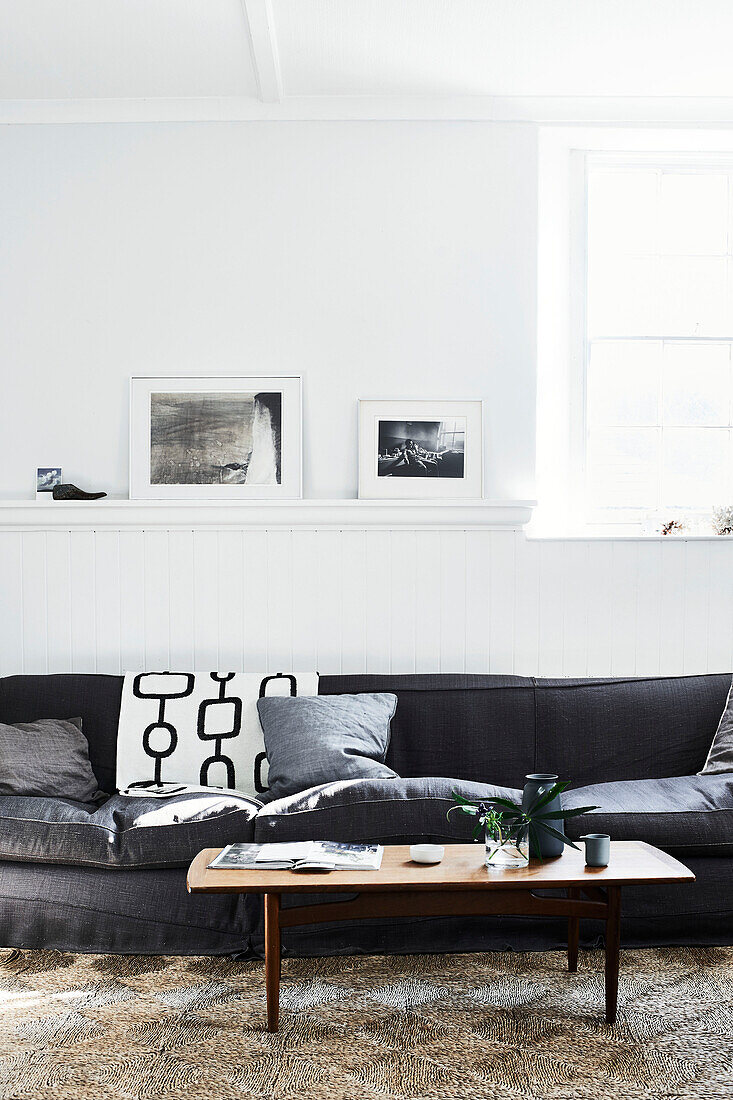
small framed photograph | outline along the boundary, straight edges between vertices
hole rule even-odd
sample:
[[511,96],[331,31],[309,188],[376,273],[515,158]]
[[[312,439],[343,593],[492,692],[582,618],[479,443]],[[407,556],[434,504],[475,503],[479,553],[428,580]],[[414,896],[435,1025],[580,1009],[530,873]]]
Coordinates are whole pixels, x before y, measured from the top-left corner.
[[53,489],[62,483],[62,469],[59,467],[40,467],[36,469],[36,500],[48,501],[53,499]]
[[363,498],[392,499],[452,499],[481,498],[483,489],[483,402],[479,400],[359,400],[359,496]]
[[130,494],[132,498],[217,500],[299,498],[302,494],[302,435],[301,380],[299,376],[222,376],[136,377],[131,378],[130,413]]

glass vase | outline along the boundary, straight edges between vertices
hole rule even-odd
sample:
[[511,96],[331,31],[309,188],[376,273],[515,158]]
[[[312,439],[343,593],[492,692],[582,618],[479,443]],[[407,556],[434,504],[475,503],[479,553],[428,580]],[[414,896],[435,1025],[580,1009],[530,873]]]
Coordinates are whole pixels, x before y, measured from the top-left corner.
[[498,836],[493,835],[486,829],[485,834],[485,866],[492,871],[501,871],[526,868],[529,862],[529,841],[527,830],[510,830]]

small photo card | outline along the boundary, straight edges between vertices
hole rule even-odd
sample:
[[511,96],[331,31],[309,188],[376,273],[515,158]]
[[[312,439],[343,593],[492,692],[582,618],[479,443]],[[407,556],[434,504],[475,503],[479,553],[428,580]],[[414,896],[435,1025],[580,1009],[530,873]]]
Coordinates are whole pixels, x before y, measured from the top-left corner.
[[39,467],[36,471],[36,499],[43,500],[51,500],[54,487],[62,483],[62,469],[59,467]]

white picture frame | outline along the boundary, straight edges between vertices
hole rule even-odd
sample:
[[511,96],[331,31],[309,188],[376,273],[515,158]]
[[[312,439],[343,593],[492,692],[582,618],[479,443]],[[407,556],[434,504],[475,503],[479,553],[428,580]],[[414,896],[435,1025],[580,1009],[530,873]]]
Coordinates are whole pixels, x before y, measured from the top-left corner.
[[[296,499],[302,497],[302,381],[299,375],[278,376],[233,374],[199,375],[133,376],[130,380],[129,489],[130,499],[198,500]],[[252,478],[253,458],[258,469]]]
[[479,399],[460,400],[446,399],[411,399],[389,400],[360,399],[358,403],[359,441],[359,497],[363,499],[400,499],[437,500],[480,499],[483,494],[483,401]]

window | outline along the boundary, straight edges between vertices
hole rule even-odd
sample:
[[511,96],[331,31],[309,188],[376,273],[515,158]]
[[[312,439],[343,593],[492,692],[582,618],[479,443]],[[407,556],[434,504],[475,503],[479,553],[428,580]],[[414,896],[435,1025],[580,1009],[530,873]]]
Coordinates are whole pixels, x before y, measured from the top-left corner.
[[721,157],[672,158],[586,154],[585,161],[586,198],[584,292],[576,332],[582,345],[579,414],[577,461],[582,468],[585,524],[622,526],[629,531],[658,530],[661,524],[677,517],[699,530],[715,507],[733,501],[733,361],[733,159]]

